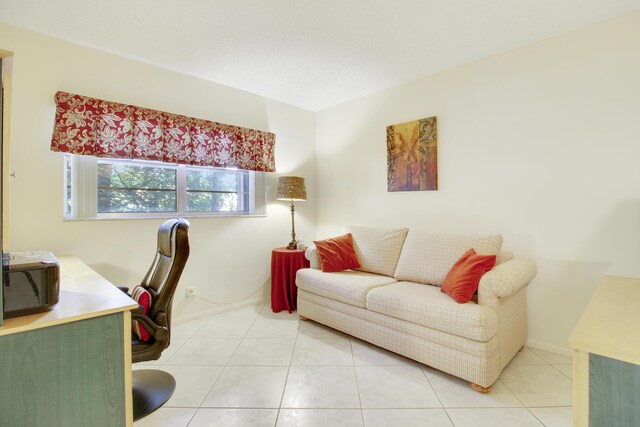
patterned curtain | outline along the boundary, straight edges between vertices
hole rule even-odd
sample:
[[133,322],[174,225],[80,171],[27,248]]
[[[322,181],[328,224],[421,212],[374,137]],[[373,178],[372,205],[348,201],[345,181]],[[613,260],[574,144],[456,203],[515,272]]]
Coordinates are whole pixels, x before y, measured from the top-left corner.
[[245,170],[275,172],[275,134],[267,132],[239,127],[123,104],[58,91],[55,97],[57,108],[51,146],[52,151],[101,157],[151,160],[192,165],[222,167],[235,167]]

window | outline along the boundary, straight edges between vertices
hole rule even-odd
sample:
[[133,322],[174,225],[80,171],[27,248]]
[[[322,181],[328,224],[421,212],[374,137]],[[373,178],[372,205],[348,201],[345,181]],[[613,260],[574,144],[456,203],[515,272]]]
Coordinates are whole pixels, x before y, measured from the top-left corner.
[[157,165],[151,166],[118,162],[97,160],[97,213],[152,212],[177,212],[177,168]]
[[65,219],[93,219],[186,216],[252,216],[265,214],[266,189],[264,172],[188,166],[147,161],[97,158],[88,156],[67,155],[65,157]]

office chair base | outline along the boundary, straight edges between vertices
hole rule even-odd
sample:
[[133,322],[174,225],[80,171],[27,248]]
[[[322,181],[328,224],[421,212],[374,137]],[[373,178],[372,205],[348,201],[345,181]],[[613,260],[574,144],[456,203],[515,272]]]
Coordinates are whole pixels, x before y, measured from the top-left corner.
[[160,407],[170,398],[174,391],[176,386],[175,380],[169,373],[158,370],[144,369],[146,370],[135,370],[132,372],[133,398],[133,417],[135,421],[148,415]]

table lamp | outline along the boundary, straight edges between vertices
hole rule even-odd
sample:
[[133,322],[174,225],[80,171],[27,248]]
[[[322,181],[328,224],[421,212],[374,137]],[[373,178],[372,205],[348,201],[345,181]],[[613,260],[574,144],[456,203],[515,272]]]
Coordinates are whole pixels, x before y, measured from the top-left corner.
[[297,242],[295,238],[294,213],[295,213],[294,201],[306,201],[306,192],[304,178],[295,176],[283,176],[279,178],[277,192],[277,200],[286,200],[291,202],[292,237],[292,239],[287,246],[287,248],[293,250],[297,249]]

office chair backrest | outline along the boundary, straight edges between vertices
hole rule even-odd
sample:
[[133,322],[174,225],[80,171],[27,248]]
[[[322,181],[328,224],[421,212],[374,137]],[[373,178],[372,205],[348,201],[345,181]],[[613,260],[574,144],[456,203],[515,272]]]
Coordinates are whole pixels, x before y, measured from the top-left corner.
[[170,327],[172,300],[181,275],[189,255],[190,250],[188,239],[189,222],[182,218],[166,220],[158,230],[157,252],[152,265],[142,281],[141,285],[148,290],[152,297],[152,302],[148,316],[160,325]]

